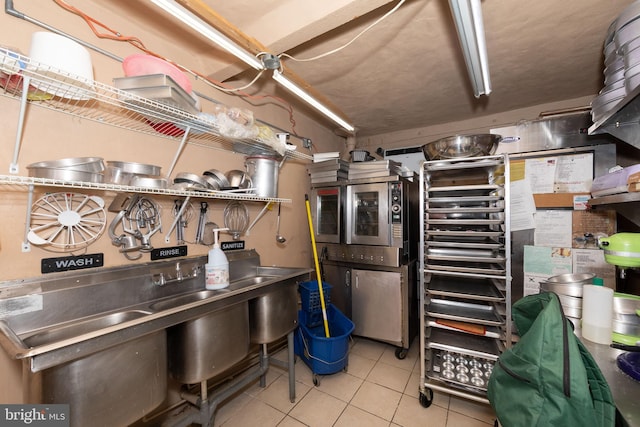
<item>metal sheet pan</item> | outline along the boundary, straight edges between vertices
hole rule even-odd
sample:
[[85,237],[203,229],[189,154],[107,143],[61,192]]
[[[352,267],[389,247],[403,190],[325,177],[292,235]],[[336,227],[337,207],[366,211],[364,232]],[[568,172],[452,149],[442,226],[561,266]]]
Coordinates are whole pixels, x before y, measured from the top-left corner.
[[489,238],[483,237],[473,240],[448,240],[445,238],[440,237],[438,240],[432,239],[425,242],[427,247],[448,248],[461,248],[468,249],[466,248],[485,249],[500,249],[505,246],[501,243]]
[[433,328],[430,332],[429,340],[427,340],[427,348],[456,352],[465,355],[484,358],[491,360],[497,360],[500,353],[500,349],[498,341],[486,337],[476,336],[454,331],[450,331],[443,329],[439,329]]
[[435,247],[427,247],[427,258],[443,257],[439,259],[448,259],[449,256],[455,260],[459,258],[471,258],[492,259],[496,258],[496,251],[489,249],[477,249],[457,248]]
[[496,264],[489,264],[458,262],[451,262],[441,261],[436,264],[431,263],[427,263],[426,267],[427,273],[430,269],[436,272],[461,273],[481,274],[490,275],[496,275],[500,276],[505,274],[505,268]]
[[500,237],[504,235],[503,232],[485,229],[486,230],[479,229],[475,230],[467,229],[450,230],[444,229],[430,229],[425,232],[428,237],[442,237],[448,239],[460,239],[460,241],[469,242],[483,241],[487,238],[496,237]]
[[494,167],[503,166],[504,164],[501,158],[491,158],[481,159],[468,158],[464,159],[455,159],[454,161],[448,160],[442,160],[427,162],[424,165],[425,170],[430,171],[444,171],[464,169],[477,169],[479,166],[492,168]]
[[434,219],[428,218],[427,221],[429,226],[434,225],[444,225],[448,227],[463,226],[492,225],[500,225],[504,223],[504,219]]
[[486,304],[478,304],[466,303],[461,301],[438,299],[433,299],[427,304],[426,311],[429,316],[444,319],[455,320],[477,324],[498,326],[504,324],[504,320],[498,315],[494,306]]
[[431,261],[447,261],[469,263],[504,263],[506,259],[504,256],[497,255],[489,256],[474,256],[466,255],[462,256],[444,255],[433,255],[428,252],[426,257],[428,266],[430,266],[434,263]]
[[444,195],[428,197],[426,201],[430,204],[459,203],[463,204],[471,204],[478,203],[495,202],[503,200],[503,197],[500,195],[485,194],[487,193],[483,192],[478,195],[472,195],[468,194],[464,195],[456,195],[457,193],[447,196]]
[[436,197],[449,196],[455,196],[486,195],[492,195],[499,194],[498,190],[502,189],[502,186],[497,184],[477,184],[475,185],[466,185],[458,186],[454,185],[440,186],[431,186],[427,188],[430,198],[432,194]]
[[470,214],[482,214],[497,213],[505,211],[503,207],[476,206],[455,206],[451,207],[428,207],[428,213],[430,217],[433,214],[445,214],[451,218],[455,218],[455,215]]
[[472,300],[491,301],[491,302],[504,301],[505,297],[498,289],[495,284],[495,280],[488,278],[462,278],[450,276],[433,276],[430,282],[426,284],[427,290],[430,295],[443,296],[461,298]]
[[[501,334],[500,328],[495,326],[485,326],[486,331],[484,336],[490,338],[499,339],[503,338],[503,334]],[[451,331],[464,332],[437,322],[436,320],[429,320],[427,323],[427,327],[438,328]]]

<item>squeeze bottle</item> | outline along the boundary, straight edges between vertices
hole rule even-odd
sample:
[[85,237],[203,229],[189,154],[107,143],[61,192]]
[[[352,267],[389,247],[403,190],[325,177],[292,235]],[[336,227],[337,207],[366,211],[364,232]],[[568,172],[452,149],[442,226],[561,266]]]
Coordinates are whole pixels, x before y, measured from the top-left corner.
[[224,252],[220,247],[218,240],[218,232],[225,229],[214,229],[214,244],[208,253],[208,262],[205,266],[206,275],[205,278],[205,285],[206,289],[213,290],[222,289],[229,286],[229,265],[228,260]]
[[603,279],[594,277],[592,285],[583,285],[582,331],[582,336],[586,339],[596,343],[609,345],[612,341],[613,300],[613,290],[603,286]]

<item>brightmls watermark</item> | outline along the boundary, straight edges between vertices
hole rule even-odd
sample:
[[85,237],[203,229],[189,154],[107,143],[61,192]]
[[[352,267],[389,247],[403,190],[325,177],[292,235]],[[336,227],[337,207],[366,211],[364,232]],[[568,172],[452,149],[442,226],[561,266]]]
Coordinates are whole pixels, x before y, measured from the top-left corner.
[[69,408],[69,404],[53,404],[49,405],[43,404],[0,404],[0,427],[32,426],[35,427],[70,427]]

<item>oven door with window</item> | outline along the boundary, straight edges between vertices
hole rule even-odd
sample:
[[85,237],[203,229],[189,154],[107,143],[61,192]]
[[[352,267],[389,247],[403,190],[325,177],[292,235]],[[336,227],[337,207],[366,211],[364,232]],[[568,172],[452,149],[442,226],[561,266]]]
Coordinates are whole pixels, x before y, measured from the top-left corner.
[[346,230],[346,244],[378,245],[387,246],[391,243],[389,216],[389,183],[382,183],[347,185],[346,204],[346,216],[345,220]]
[[343,191],[342,187],[336,186],[332,187],[322,187],[313,189],[311,193],[311,197],[310,201],[314,227],[315,239],[318,242],[331,243],[341,243],[342,233],[342,222],[341,218],[342,212],[342,195]]

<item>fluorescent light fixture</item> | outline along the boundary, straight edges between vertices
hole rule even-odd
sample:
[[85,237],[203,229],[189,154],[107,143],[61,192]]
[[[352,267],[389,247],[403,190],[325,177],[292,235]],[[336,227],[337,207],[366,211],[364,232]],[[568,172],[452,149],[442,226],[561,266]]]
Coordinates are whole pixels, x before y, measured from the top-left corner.
[[[174,1],[172,0],[152,0],[150,1],[216,44],[229,52],[256,70],[263,70],[265,67],[261,60],[250,54],[243,48],[200,18]],[[353,132],[355,128],[299,87],[282,75],[278,70],[274,70],[273,78],[281,84],[348,131]]]
[[490,95],[491,89],[482,14],[480,0],[449,0],[450,6],[455,22],[460,42],[468,71],[476,98],[482,95]]
[[263,70],[264,66],[260,60],[250,54],[244,49],[197,16],[172,0],[151,0],[151,2],[158,6],[196,31],[250,66],[257,70]]
[[295,94],[329,118],[349,132],[354,132],[355,130],[354,126],[350,124],[329,109],[320,102],[306,92],[288,79],[278,70],[274,70],[273,77],[276,81]]

